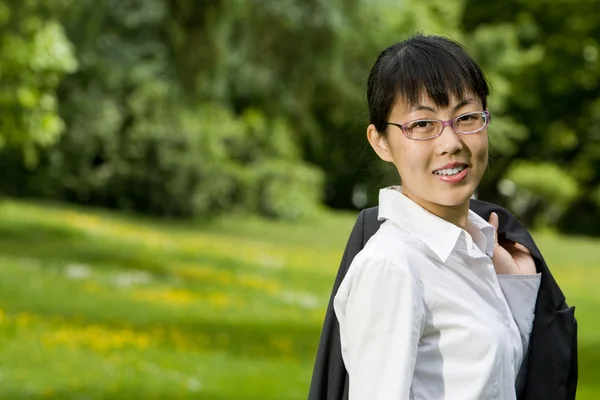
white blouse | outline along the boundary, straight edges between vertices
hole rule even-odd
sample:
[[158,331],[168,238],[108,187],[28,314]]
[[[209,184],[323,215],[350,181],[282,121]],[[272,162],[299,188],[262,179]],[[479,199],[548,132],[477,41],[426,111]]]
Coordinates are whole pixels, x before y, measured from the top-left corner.
[[491,258],[494,245],[494,227],[470,210],[468,232],[432,214],[401,193],[399,186],[380,190],[378,218],[386,220],[353,261],[334,299],[334,309],[340,325],[342,356],[349,375],[349,400],[356,400],[477,400],[510,400],[516,398],[515,381],[527,347],[533,323],[533,315],[541,275],[496,275]]

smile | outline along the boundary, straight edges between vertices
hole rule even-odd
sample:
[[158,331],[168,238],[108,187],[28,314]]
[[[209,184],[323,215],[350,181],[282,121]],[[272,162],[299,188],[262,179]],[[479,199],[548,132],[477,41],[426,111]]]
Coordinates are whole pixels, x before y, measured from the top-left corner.
[[432,172],[437,175],[449,176],[456,175],[468,167],[466,165],[462,165],[454,168],[442,169],[434,171]]

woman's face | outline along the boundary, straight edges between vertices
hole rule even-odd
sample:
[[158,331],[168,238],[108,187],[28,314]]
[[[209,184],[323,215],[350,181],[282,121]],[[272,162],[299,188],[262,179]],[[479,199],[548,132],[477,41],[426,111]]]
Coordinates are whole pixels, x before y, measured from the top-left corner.
[[[488,157],[488,143],[487,128],[477,133],[466,135],[456,134],[450,126],[446,126],[440,136],[434,139],[419,141],[406,138],[400,128],[388,124],[386,137],[379,135],[374,126],[370,125],[367,132],[370,143],[379,156],[385,161],[392,162],[396,167],[401,178],[403,193],[430,211],[440,215],[437,211],[440,207],[451,207],[464,206],[477,188],[487,167]],[[462,114],[475,111],[484,111],[480,100],[475,95],[462,99],[452,98],[448,107],[440,109],[433,102],[426,98],[417,105],[408,109],[402,101],[398,101],[392,110],[387,122],[402,124],[419,119],[427,119],[450,120]],[[455,175],[451,168],[466,168]]]

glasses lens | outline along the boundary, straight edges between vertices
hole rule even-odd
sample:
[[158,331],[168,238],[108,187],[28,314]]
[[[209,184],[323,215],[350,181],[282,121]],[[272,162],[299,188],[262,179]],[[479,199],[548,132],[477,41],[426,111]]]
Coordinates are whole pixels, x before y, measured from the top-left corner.
[[407,132],[410,138],[415,139],[426,139],[438,135],[441,130],[442,125],[440,121],[428,120],[418,120],[410,123],[407,127]]
[[458,132],[463,133],[474,133],[482,129],[487,123],[487,115],[483,112],[473,112],[471,113],[463,114],[454,119],[453,122],[454,129]]

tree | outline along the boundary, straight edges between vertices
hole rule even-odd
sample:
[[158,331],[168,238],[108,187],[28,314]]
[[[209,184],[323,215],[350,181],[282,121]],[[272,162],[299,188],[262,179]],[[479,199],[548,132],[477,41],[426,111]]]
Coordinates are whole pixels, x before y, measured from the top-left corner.
[[313,215],[319,208],[322,189],[322,173],[302,160],[288,123],[284,118],[266,118],[264,110],[248,106],[235,113],[231,104],[184,90],[185,84],[174,54],[177,49],[177,25],[172,21],[167,2],[162,0],[80,0],[65,10],[62,19],[81,61],[80,70],[63,81],[60,87],[61,113],[68,127],[59,142],[45,151],[39,169],[30,173],[23,171],[2,182],[3,188],[25,188],[19,193],[168,216],[210,216],[226,211],[258,212],[273,217],[293,219]]
[[[574,3],[568,2],[515,0],[485,4],[470,0],[467,4],[469,12],[464,14],[464,25],[467,35],[485,27],[510,26],[521,49],[535,55],[529,64],[515,73],[507,75],[512,83],[506,99],[506,108],[514,120],[526,127],[526,135],[514,152],[503,159],[496,171],[496,185],[502,177],[521,172],[510,169],[515,160],[529,160],[539,164],[544,171],[546,163],[558,164],[562,173],[554,179],[542,180],[546,188],[543,195],[534,187],[522,183],[510,197],[522,203],[527,197],[521,212],[529,220],[535,220],[549,209],[557,209],[552,205],[562,197],[551,195],[575,184],[578,193],[566,204],[559,205],[565,211],[553,220],[564,231],[600,234],[600,226],[591,222],[600,218],[600,204],[596,195],[600,186],[600,95],[600,65],[599,52],[600,22],[594,15],[599,5],[597,0],[586,0]],[[508,198],[500,193],[493,183],[489,182],[485,189],[488,198]],[[532,191],[539,195],[531,196]]]
[[65,128],[64,122],[58,112],[58,104],[56,90],[65,74],[75,72],[77,65],[72,46],[66,36],[62,25],[53,14],[62,4],[55,4],[53,8],[41,1],[21,1],[1,0],[0,6],[0,104],[2,111],[2,128],[0,132],[0,146],[16,147],[24,151],[26,164],[31,166],[36,163],[37,147],[50,145],[56,141]]

